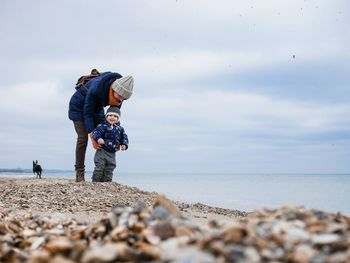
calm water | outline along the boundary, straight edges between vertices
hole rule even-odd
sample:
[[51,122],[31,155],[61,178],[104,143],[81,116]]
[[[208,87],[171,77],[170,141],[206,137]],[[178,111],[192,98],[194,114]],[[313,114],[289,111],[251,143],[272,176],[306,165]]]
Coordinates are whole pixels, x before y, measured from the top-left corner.
[[[340,212],[350,214],[350,174],[321,175],[317,174],[174,174],[142,174],[138,173],[132,174],[115,173],[114,177],[114,181],[131,186],[135,186],[143,190],[160,192],[172,199],[181,201],[194,202],[199,202],[221,207],[249,211],[259,207],[277,207],[287,203],[302,205],[308,208],[313,208],[320,209],[332,212]],[[44,173],[43,177],[74,179],[74,173],[58,173]],[[32,177],[32,174],[0,174],[3,177]],[[91,173],[87,173],[87,179],[91,181]]]

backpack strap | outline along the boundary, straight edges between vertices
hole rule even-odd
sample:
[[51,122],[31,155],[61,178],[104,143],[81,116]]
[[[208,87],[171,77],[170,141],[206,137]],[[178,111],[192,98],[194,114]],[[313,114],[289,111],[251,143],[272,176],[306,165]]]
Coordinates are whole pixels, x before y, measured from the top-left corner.
[[96,69],[92,69],[90,74],[88,75],[81,76],[78,80],[75,86],[75,88],[76,90],[80,88],[82,86],[86,89],[87,89],[85,85],[88,81],[94,78],[99,76],[100,74],[100,72]]

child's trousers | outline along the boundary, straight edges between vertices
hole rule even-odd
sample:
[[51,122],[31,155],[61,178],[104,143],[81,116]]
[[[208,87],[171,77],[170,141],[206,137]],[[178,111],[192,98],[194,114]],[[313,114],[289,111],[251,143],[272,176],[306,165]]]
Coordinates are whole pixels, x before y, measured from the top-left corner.
[[103,149],[103,148],[101,149],[96,151],[95,154],[94,159],[95,167],[92,178],[92,182],[112,182],[113,172],[116,166],[116,153],[114,152],[109,152]]

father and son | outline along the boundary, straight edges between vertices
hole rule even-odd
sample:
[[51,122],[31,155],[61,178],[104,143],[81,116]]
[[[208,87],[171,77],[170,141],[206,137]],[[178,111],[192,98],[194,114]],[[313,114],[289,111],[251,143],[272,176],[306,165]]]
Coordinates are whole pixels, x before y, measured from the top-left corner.
[[[76,182],[85,181],[85,157],[89,136],[93,146],[96,150],[94,158],[95,167],[93,173],[92,182],[111,182],[116,164],[116,151],[124,151],[128,149],[128,137],[120,123],[121,114],[120,109],[124,101],[130,98],[133,92],[133,85],[134,81],[132,76],[127,76],[123,77],[119,73],[107,72],[100,73],[94,68],[89,75],[80,77],[76,85],[76,90],[71,99],[69,105],[69,119],[73,121],[74,126],[77,136],[75,155],[75,160]],[[110,106],[107,111],[104,115],[104,107]]]

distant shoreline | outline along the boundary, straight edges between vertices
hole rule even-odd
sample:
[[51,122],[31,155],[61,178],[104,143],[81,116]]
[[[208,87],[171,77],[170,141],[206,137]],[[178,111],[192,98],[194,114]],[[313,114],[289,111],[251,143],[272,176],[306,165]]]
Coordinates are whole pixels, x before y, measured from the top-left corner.
[[[0,168],[0,173],[33,173],[33,170],[31,169],[14,168],[8,169],[4,168]],[[73,170],[69,170],[51,169],[42,169],[47,173],[57,173],[61,172],[70,173],[74,173],[74,171]]]
[[[209,174],[222,175],[220,174],[229,175],[261,175],[265,176],[272,175],[349,175],[350,177],[350,173],[341,173],[337,172],[333,173],[326,172],[328,173],[319,173],[313,172],[303,173],[291,172],[293,173],[285,172],[203,172],[197,171],[199,172],[125,172],[123,173],[132,174]],[[32,169],[30,168],[0,168],[0,173],[32,173]],[[75,173],[75,171],[74,170],[56,169],[43,169],[45,172],[50,173]],[[92,173],[92,171],[88,170],[85,172],[89,172]]]
[[32,170],[19,168],[15,169],[17,168],[13,169],[8,169],[0,168],[0,173],[8,173],[6,172],[13,173],[27,173],[32,172]]

